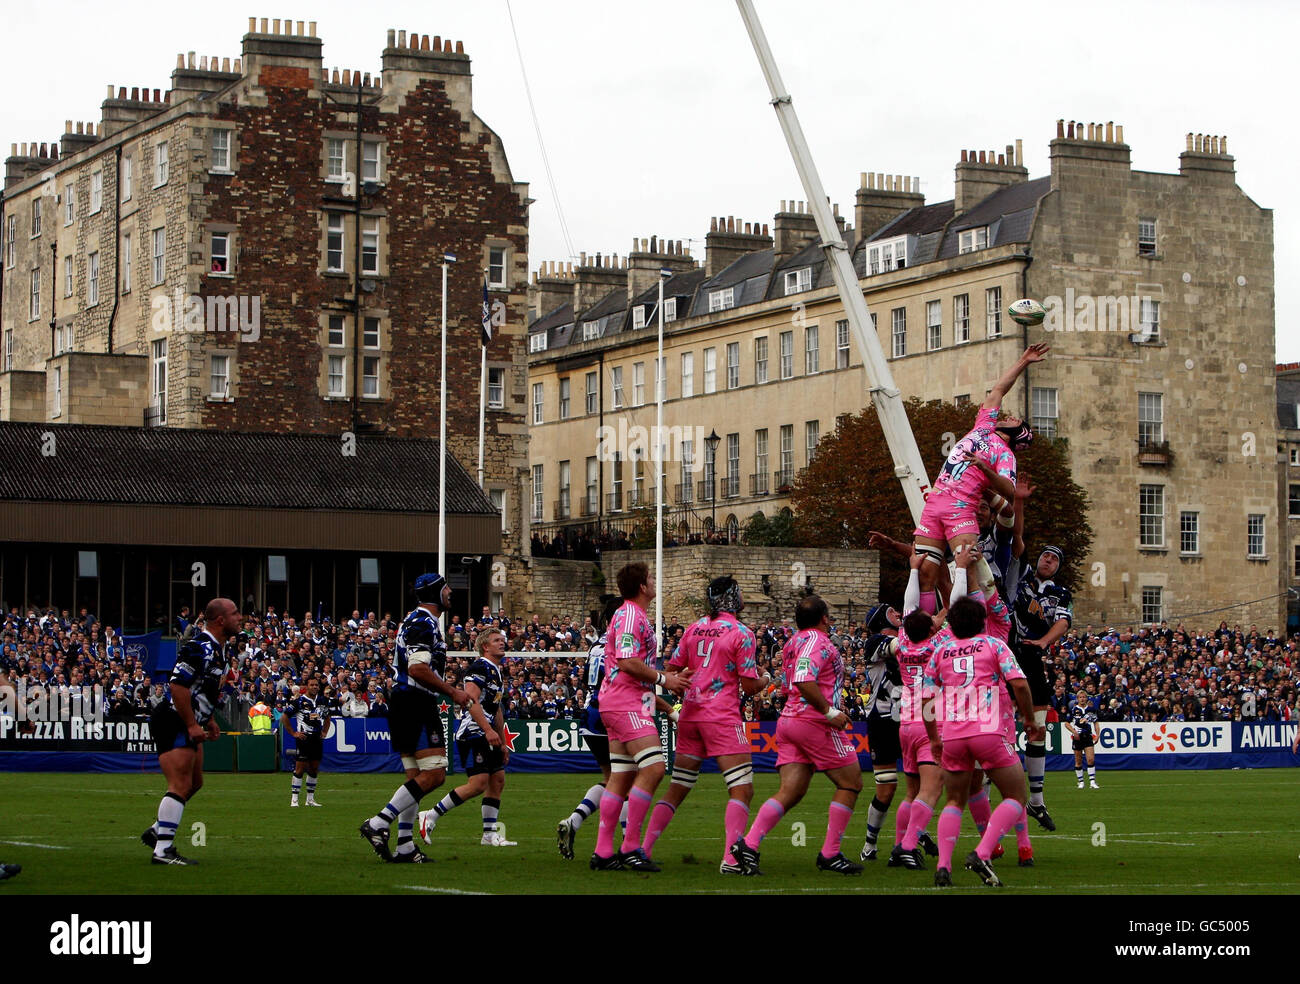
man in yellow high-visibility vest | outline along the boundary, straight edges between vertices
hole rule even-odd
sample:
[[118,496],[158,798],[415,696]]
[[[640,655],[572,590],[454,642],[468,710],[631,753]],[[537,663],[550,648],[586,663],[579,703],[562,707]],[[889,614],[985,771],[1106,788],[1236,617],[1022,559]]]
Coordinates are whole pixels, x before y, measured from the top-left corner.
[[260,701],[250,709],[249,714],[250,729],[254,734],[269,735],[272,731],[272,710],[265,702]]

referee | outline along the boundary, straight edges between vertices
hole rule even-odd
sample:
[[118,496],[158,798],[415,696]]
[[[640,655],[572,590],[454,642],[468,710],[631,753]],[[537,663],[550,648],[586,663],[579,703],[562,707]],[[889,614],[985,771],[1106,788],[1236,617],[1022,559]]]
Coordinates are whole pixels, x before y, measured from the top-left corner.
[[[1043,663],[1045,657],[1069,630],[1072,618],[1071,593],[1068,588],[1053,581],[1064,562],[1064,555],[1060,548],[1048,545],[1043,548],[1032,572],[1023,564],[1013,608],[1013,651],[1030,687],[1036,725],[1044,727],[1052,693]],[[1038,741],[1027,742],[1025,758],[1030,794],[1027,811],[1045,830],[1054,831],[1056,826],[1045,806],[1043,793],[1046,747],[1045,738]]]

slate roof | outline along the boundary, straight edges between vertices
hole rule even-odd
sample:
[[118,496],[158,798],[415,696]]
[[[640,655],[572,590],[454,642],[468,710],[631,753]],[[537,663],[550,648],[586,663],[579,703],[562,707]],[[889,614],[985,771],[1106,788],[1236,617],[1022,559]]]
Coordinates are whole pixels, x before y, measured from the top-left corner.
[[[0,501],[26,501],[216,507],[350,510],[376,512],[438,512],[439,441],[358,435],[353,456],[342,455],[340,436],[229,432],[161,427],[145,428],[0,422]],[[447,507],[448,514],[497,514],[489,499],[453,457],[448,454]],[[54,454],[47,454],[46,433],[54,435]]]

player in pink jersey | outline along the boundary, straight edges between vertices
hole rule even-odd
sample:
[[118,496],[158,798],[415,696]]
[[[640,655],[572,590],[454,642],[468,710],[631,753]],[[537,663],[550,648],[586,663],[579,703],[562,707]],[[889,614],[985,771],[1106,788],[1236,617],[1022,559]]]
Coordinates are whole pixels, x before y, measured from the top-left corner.
[[[599,694],[601,718],[609,737],[611,775],[600,804],[600,828],[590,866],[594,870],[660,871],[641,849],[642,829],[656,790],[665,773],[664,757],[653,715],[656,705],[656,684],[678,695],[688,687],[693,670],[662,673],[653,666],[657,658],[655,633],[645,610],[655,596],[655,584],[644,562],[625,565],[615,577],[624,603],[612,617],[607,634],[606,673]],[[628,803],[627,824],[621,850],[614,850],[614,836],[624,801]]]
[[[1011,613],[1000,596],[990,567],[982,556],[975,557],[969,550],[962,555],[962,565],[968,568],[972,583],[969,597],[985,606],[986,616],[985,633],[1008,645],[1011,626]],[[972,772],[968,807],[981,835],[986,831],[991,814],[983,771],[978,769]],[[1017,842],[1019,867],[1029,867],[1034,865],[1033,846],[1027,830],[1028,813],[1023,813],[1014,825]],[[1002,701],[1002,735],[1014,745],[1016,741],[1015,706],[1011,700]],[[990,859],[996,860],[1004,854],[1000,842],[994,849]]]
[[925,668],[936,649],[951,638],[941,615],[931,615],[919,609],[919,569],[923,558],[914,552],[910,558],[911,570],[904,598],[904,616],[897,640],[895,653],[903,680],[903,695],[901,701],[900,743],[907,788],[905,797],[897,812],[895,844],[887,865],[917,870],[924,870],[922,840],[931,841],[925,831],[943,785],[942,772],[932,751],[923,718]]
[[[951,885],[951,860],[960,831],[962,812],[970,792],[971,772],[980,764],[1003,796],[977,847],[965,860],[966,869],[976,872],[988,886],[1001,884],[989,861],[998,840],[1022,817],[1026,800],[1024,776],[1013,742],[1005,737],[1001,704],[1006,700],[1004,685],[1009,682],[1026,725],[1028,739],[1041,739],[1044,730],[1032,720],[1032,701],[1025,678],[1008,646],[983,632],[986,619],[985,605],[968,597],[952,602],[947,619],[953,639],[937,649],[928,663],[923,684],[933,691],[926,696],[923,715],[932,748],[944,769],[947,803],[938,824],[940,854],[934,882],[938,886]],[[943,735],[940,739],[936,713],[943,717]]]
[[698,779],[700,766],[704,758],[715,758],[729,793],[724,820],[724,854],[719,871],[724,874],[743,874],[729,847],[747,826],[753,791],[752,755],[740,708],[740,693],[751,696],[772,682],[769,674],[757,677],[754,634],[738,618],[745,605],[737,581],[726,575],[712,580],[705,590],[711,614],[687,628],[672,659],[666,665],[671,668],[688,667],[694,671],[677,722],[676,752],[669,791],[653,808],[643,848],[649,858],[653,847]]
[[816,862],[818,869],[845,874],[860,874],[864,867],[843,856],[841,842],[863,784],[855,743],[843,739],[839,733],[852,727],[849,717],[839,708],[845,670],[839,651],[828,639],[829,619],[827,603],[817,595],[808,595],[797,604],[795,615],[797,633],[786,644],[782,654],[786,700],[776,731],[779,792],[764,803],[748,832],[737,839],[730,850],[746,875],[760,875],[758,846],[769,831],[806,795],[814,771],[823,771],[836,788],[829,809],[827,833]]
[[1014,451],[1027,447],[1033,434],[1023,420],[1002,413],[1001,406],[1004,397],[1027,367],[1044,359],[1049,349],[1044,342],[1029,347],[1016,362],[995,384],[980,409],[973,429],[954,445],[926,500],[922,515],[914,534],[915,549],[928,561],[921,569],[921,609],[929,613],[937,612],[936,586],[939,566],[943,565],[945,548],[949,548],[954,556],[977,543],[979,532],[975,511],[986,490],[990,488],[1008,502],[1014,501],[1016,492],[1016,463]]

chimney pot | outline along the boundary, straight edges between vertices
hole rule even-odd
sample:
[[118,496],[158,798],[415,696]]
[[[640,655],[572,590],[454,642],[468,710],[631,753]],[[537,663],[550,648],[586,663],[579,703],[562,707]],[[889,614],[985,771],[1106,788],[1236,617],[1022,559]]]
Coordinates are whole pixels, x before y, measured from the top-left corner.
[[303,21],[297,21],[297,32],[298,36],[303,37],[307,36],[304,31],[304,26],[305,26]]
[[997,164],[1001,166],[1006,164],[1006,159],[1004,154],[999,154],[997,158]]
[[269,33],[268,28],[268,19],[264,17],[260,19],[260,33],[265,34]]
[[398,33],[398,48],[408,48],[407,39],[407,32],[401,29]]
[[867,172],[860,172],[860,188],[864,189],[868,187],[867,180]]
[[1226,134],[1220,138],[1220,151],[1225,157],[1228,153],[1227,146],[1227,139]]
[[463,42],[458,40],[455,44],[455,54],[465,54]]
[[132,87],[131,92],[131,99],[134,101],[139,101],[139,87]]
[[281,34],[281,23],[280,19],[276,18],[273,21],[272,33],[276,35]]
[[1057,124],[1057,133],[1056,135],[1058,139],[1063,139],[1065,136],[1065,124],[1063,119],[1058,119]]
[[768,224],[764,223],[762,227],[762,234],[765,238],[769,236],[769,229]]
[[448,38],[444,43],[443,51],[448,54],[452,53],[453,49],[452,41]]
[[39,158],[44,158],[48,157],[48,147],[46,143],[40,143]]
[[309,37],[313,38],[317,37],[317,21],[308,21],[309,29]]
[[257,33],[256,26],[256,18],[250,16],[248,19],[248,34]]
[[1017,137],[1015,144],[1015,162],[1017,166],[1023,166],[1022,143],[1022,139]]
[[126,97],[126,87],[119,87],[117,99],[125,101]]
[[[76,134],[84,134],[84,122],[78,121],[76,124]],[[1190,134],[1189,136],[1189,146],[1190,144]]]
[[430,50],[430,38],[428,35],[424,35],[421,40],[421,50],[426,51]]
[[440,52],[442,47],[442,41],[441,36],[433,36],[432,45],[432,51],[436,52]]
[[711,217],[710,222],[710,232],[718,232],[717,223],[717,217]]
[[86,131],[88,135],[95,135],[95,128],[96,124],[92,121],[87,123]]
[[395,47],[396,35],[395,29],[387,29],[387,47],[391,49],[391,48]]
[[967,153],[964,148],[961,152],[961,159],[960,157],[961,162],[967,162]]
[[1106,142],[1110,143],[1114,143],[1114,126],[1113,121],[1108,121],[1106,125]]
[[196,67],[196,53],[192,51],[187,53],[187,65],[189,69],[194,70]]
[[233,72],[238,73],[242,73],[242,63],[241,58],[237,58],[234,59],[232,68]]

